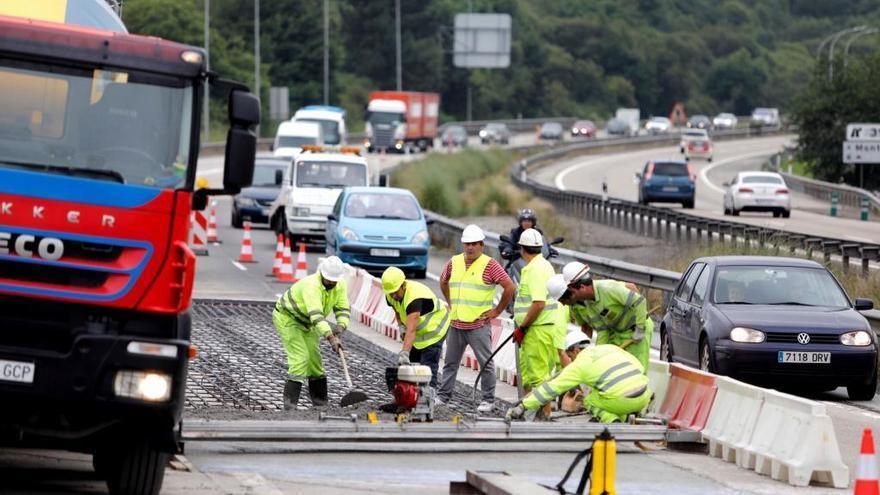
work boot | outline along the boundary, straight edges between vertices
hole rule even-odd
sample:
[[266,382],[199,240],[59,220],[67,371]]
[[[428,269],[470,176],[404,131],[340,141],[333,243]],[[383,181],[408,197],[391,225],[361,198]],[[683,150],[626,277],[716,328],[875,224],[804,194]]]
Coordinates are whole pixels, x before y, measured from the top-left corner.
[[284,395],[284,410],[295,410],[301,391],[303,383],[291,380],[285,382]]
[[310,398],[314,406],[325,406],[328,401],[328,393],[326,376],[319,378],[310,378],[308,384],[308,389]]

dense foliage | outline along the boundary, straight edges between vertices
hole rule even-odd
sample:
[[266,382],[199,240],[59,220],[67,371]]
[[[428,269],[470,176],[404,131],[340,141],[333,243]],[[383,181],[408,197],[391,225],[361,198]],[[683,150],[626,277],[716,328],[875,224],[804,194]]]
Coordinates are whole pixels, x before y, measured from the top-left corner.
[[[444,119],[464,118],[468,81],[474,89],[474,118],[563,115],[604,118],[618,106],[639,106],[644,114],[667,114],[675,101],[683,101],[689,114],[728,111],[746,115],[754,106],[777,106],[787,111],[793,98],[807,83],[814,65],[814,52],[821,39],[839,29],[856,24],[880,24],[880,4],[875,0],[559,0],[544,2],[525,0],[472,0],[474,12],[510,13],[513,19],[512,65],[507,70],[468,70],[452,67],[452,26],[455,13],[467,11],[469,0],[401,0],[403,88],[441,92]],[[330,0],[331,103],[345,105],[355,123],[359,120],[369,90],[395,87],[394,1],[390,0]],[[270,85],[290,87],[291,108],[321,101],[323,72],[323,0],[262,0],[261,9],[264,102]],[[211,0],[211,57],[213,67],[225,75],[253,82],[253,0]],[[148,33],[201,44],[203,0],[125,0],[124,19],[134,32]],[[859,42],[862,52],[870,46],[868,38]]]

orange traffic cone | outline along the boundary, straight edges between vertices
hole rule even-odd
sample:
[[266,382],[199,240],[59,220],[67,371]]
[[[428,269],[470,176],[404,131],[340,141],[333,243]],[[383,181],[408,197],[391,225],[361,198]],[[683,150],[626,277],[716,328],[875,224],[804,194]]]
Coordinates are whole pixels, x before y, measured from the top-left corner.
[[308,276],[308,270],[304,243],[299,243],[299,250],[297,262],[296,271],[294,276],[295,280],[302,280]]
[[219,244],[220,242],[218,238],[216,220],[216,201],[212,201],[211,208],[207,230],[207,241],[215,244]]
[[295,282],[293,275],[293,270],[292,266],[290,244],[289,239],[285,237],[283,250],[281,267],[277,279],[280,282]]
[[877,460],[875,456],[875,451],[872,430],[866,427],[863,432],[858,469],[854,489],[854,495],[880,495],[880,482],[878,479]]
[[278,277],[280,273],[283,261],[283,257],[284,245],[282,233],[278,233],[277,240],[275,255],[273,263],[272,271],[271,276]]
[[250,229],[250,222],[245,220],[244,225],[244,233],[240,253],[239,262],[250,263],[254,263]]

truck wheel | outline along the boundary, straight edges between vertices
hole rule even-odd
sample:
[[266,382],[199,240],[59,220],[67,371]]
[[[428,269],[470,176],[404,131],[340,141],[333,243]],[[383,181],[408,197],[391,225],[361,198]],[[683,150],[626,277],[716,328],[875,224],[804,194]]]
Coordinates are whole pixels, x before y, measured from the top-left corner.
[[[105,456],[112,456],[113,469],[106,470],[107,484],[111,495],[156,495],[160,493],[164,477],[166,465],[169,459],[169,454],[154,449],[146,439],[131,439],[127,445],[117,445],[114,449],[100,453],[96,459],[101,459]],[[96,464],[103,469],[110,466],[103,466],[103,461]]]

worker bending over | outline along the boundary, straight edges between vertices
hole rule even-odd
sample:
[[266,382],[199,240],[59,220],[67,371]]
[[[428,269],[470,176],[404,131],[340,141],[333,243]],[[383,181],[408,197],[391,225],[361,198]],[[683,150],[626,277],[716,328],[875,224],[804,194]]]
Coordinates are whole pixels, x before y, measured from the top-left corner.
[[[284,410],[295,409],[303,385],[308,379],[308,393],[314,406],[326,405],[328,398],[327,380],[324,374],[322,359],[319,347],[319,337],[326,338],[337,354],[341,348],[340,336],[349,325],[350,313],[345,281],[341,280],[344,271],[342,262],[337,256],[331,256],[321,262],[317,272],[294,283],[277,301],[273,313],[273,322],[279,334],[287,356],[288,366],[288,375],[284,390]],[[337,323],[332,324],[325,319],[333,311]]]

